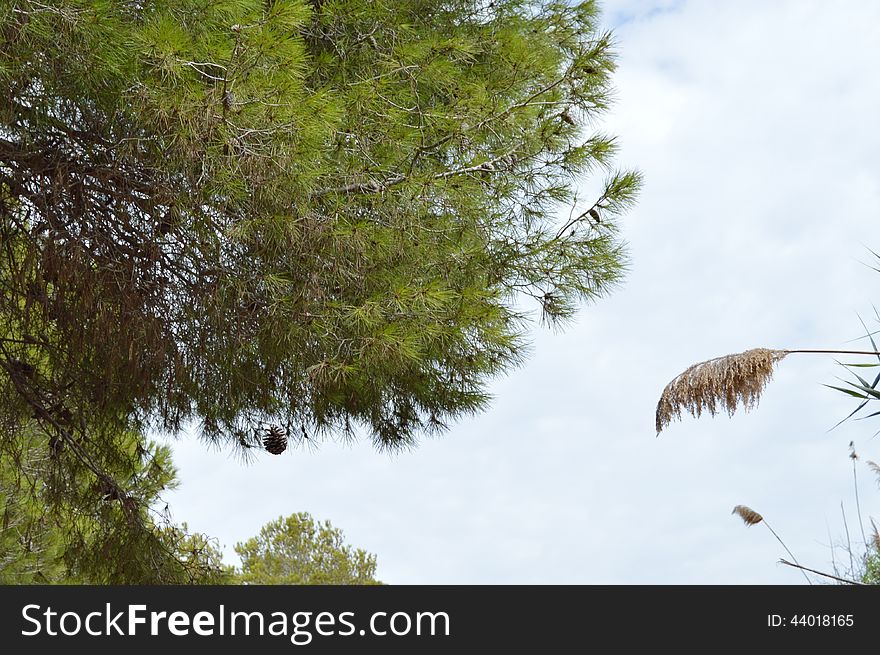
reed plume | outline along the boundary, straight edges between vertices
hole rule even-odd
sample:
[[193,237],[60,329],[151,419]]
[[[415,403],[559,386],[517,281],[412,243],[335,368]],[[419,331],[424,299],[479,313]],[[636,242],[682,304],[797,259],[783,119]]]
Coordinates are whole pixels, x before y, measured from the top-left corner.
[[748,526],[754,525],[763,521],[762,515],[748,507],[743,505],[736,505],[731,513],[737,514]]
[[[880,352],[876,351],[825,349],[778,349],[756,348],[741,353],[722,356],[694,364],[677,376],[664,388],[656,409],[655,424],[657,435],[675,419],[679,419],[685,410],[697,419],[705,410],[714,416],[722,408],[731,416],[740,404],[748,411],[757,404],[766,385],[771,378],[776,364],[789,354],[797,353],[816,354],[839,354],[880,356]],[[858,391],[868,395],[857,396],[866,400],[871,398],[880,399],[880,393],[875,390],[876,383],[870,387],[860,378],[863,385],[851,384]],[[852,394],[851,390],[831,387]]]
[[740,404],[747,410],[756,405],[764,388],[772,376],[775,365],[787,355],[789,351],[758,348],[741,353],[729,355],[694,364],[676,377],[664,388],[656,409],[656,429],[657,435],[685,410],[695,417],[699,417],[704,411],[714,416],[721,408],[731,415]]
[[747,526],[755,525],[759,523],[763,523],[785,550],[792,559],[794,563],[793,565],[800,569],[808,584],[812,585],[812,582],[806,574],[803,566],[802,568],[791,551],[776,532],[763,517],[761,514],[747,506],[743,505],[736,505],[731,513],[740,517]]

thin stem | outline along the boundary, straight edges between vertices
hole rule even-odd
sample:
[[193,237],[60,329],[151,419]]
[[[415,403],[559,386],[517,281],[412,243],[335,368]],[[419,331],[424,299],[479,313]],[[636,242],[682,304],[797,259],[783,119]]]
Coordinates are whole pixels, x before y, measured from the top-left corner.
[[850,572],[853,573],[855,570],[850,535],[846,518],[843,502],[841,500],[841,509],[847,540],[847,548],[851,564]]
[[857,479],[856,464],[856,458],[852,456],[853,473],[854,485],[855,499],[857,510],[857,516],[862,537],[867,549],[869,545],[864,529],[863,521],[860,506],[859,492]]
[[843,350],[831,349],[785,349],[780,351],[788,354],[799,353],[826,354],[840,354],[865,355],[880,356],[880,351]]
[[779,562],[785,565],[799,569],[802,571],[808,571],[817,575],[852,585],[864,585],[864,583],[840,577],[802,566],[796,563],[790,562],[784,559],[780,559]]
[[[764,524],[791,557],[794,562],[797,563],[797,559],[786,545],[765,519],[762,520]],[[812,585],[812,582],[806,574],[802,570],[802,573],[809,584]]]
[[826,517],[826,529],[828,533],[829,542],[829,546],[831,554],[832,568],[835,574],[839,573],[839,570],[837,566],[835,554],[835,547],[834,543],[833,538],[830,531],[830,526],[829,526]]

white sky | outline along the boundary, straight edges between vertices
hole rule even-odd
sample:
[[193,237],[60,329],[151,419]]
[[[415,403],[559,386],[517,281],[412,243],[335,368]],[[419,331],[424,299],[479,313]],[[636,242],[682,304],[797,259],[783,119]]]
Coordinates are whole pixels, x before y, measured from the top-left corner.
[[[366,443],[350,446],[327,442],[317,452],[295,451],[244,466],[227,454],[209,451],[195,438],[174,445],[183,486],[168,497],[177,519],[218,538],[233,562],[232,546],[280,515],[304,510],[343,529],[348,542],[378,554],[380,579],[389,583],[804,583],[799,573],[775,562],[786,554],[763,525],[746,528],[730,511],[743,503],[762,513],[802,563],[825,571],[831,568],[829,541],[846,541],[840,504],[844,504],[854,545],[859,540],[848,442],[853,439],[862,458],[880,461],[880,417],[827,430],[855,407],[851,399],[820,386],[845,373],[827,356],[793,355],[783,362],[757,410],[733,417],[687,419],[654,438],[655,402],[667,381],[693,362],[754,347],[861,347],[858,313],[871,319],[880,276],[863,265],[872,261],[866,246],[880,251],[880,3],[869,1],[604,1],[606,25],[614,28],[619,45],[618,100],[603,128],[620,135],[620,164],[641,168],[647,182],[638,207],[621,224],[631,247],[632,270],[624,286],[611,297],[582,311],[576,324],[560,335],[536,326],[531,361],[494,385],[495,402],[489,411],[408,452],[392,456],[376,452]],[[869,470],[859,464],[862,515],[880,518],[880,493]]]

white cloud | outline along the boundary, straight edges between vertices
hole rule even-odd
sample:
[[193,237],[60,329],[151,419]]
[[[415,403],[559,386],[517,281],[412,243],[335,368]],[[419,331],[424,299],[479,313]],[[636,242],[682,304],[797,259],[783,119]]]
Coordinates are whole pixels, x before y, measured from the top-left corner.
[[[783,362],[759,409],[751,414],[683,421],[655,440],[652,415],[659,392],[671,377],[695,361],[756,346],[785,347],[838,346],[861,333],[856,311],[870,314],[879,277],[858,262],[870,260],[865,245],[880,250],[880,145],[877,29],[880,4],[860,2],[655,2],[623,0],[605,3],[619,42],[618,100],[606,127],[621,136],[621,162],[642,168],[647,182],[640,204],[623,225],[634,263],[627,284],[612,297],[583,311],[577,324],[562,335],[539,331],[530,364],[495,384],[496,403],[485,415],[457,424],[450,434],[392,458],[368,447],[327,444],[316,453],[298,452],[245,467],[190,440],[175,448],[184,486],[171,498],[178,517],[232,545],[278,515],[304,510],[342,526],[351,542],[378,554],[382,579],[395,583],[799,583],[800,574],[774,563],[784,553],[763,525],[747,528],[729,513],[735,504],[747,504],[764,514],[803,563],[829,568],[827,524],[835,541],[844,537],[839,504],[845,502],[852,538],[858,541],[847,443],[853,438],[864,457],[880,460],[880,442],[869,438],[880,424],[850,423],[830,433],[825,431],[853,407],[846,398],[820,386],[838,373],[829,357],[792,356]],[[862,469],[862,511],[880,517],[880,494]]]

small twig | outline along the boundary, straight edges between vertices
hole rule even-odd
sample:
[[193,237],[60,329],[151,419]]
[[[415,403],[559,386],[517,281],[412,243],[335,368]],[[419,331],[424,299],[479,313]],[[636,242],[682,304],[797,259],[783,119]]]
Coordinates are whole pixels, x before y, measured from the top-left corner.
[[784,559],[780,559],[779,563],[795,568],[799,569],[802,571],[808,571],[814,574],[841,582],[848,584],[862,586],[864,583],[840,577],[802,566],[796,563],[790,562]]

